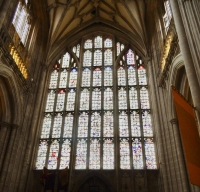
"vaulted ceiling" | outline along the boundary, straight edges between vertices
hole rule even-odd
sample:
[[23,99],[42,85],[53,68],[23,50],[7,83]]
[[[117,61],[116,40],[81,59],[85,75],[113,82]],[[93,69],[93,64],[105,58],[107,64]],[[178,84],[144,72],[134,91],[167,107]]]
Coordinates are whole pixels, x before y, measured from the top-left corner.
[[[131,38],[135,38],[140,46],[144,48],[146,43],[146,35],[144,23],[144,0],[45,0],[47,1],[46,5],[49,16],[50,27],[49,34],[49,43],[48,47],[54,47],[59,42],[61,42],[65,39],[95,23],[102,23],[117,30],[121,32],[125,35]],[[52,51],[54,50],[49,50],[49,55]]]

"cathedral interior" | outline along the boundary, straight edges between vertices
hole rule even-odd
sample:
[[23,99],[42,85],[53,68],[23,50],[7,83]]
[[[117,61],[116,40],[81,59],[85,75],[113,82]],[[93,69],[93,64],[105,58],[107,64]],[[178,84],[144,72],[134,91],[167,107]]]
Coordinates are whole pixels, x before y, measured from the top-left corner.
[[[200,192],[200,164],[198,151],[200,113],[200,0],[39,0],[0,0],[0,178],[0,192],[7,192],[167,192]],[[196,132],[186,145],[180,128],[182,124],[179,119],[172,93],[172,89],[176,90],[188,105],[193,106],[197,125]],[[199,175],[194,176],[188,156],[188,149],[196,159],[195,170],[199,170]],[[193,138],[197,138],[198,142],[194,145]],[[186,134],[190,135],[191,131],[188,127]]]

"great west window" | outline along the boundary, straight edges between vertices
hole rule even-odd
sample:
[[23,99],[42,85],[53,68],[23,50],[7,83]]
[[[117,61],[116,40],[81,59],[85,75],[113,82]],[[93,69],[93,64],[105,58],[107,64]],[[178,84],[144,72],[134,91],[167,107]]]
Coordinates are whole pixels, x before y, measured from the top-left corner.
[[[63,169],[67,167],[79,170],[87,169],[96,170],[112,170],[119,166],[122,169],[157,169],[154,146],[154,139],[153,135],[146,74],[146,70],[142,60],[133,49],[109,37],[96,36],[86,39],[83,44],[79,44],[71,48],[71,52],[67,52],[52,68],[47,96],[46,106],[43,120],[38,152],[35,167],[37,169],[41,169],[45,166],[49,169]],[[72,154],[75,158],[71,162]]]

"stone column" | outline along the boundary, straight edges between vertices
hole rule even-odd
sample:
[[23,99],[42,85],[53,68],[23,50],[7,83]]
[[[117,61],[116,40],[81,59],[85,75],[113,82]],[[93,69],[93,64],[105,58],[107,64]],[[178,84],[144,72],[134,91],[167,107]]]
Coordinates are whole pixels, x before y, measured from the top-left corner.
[[4,162],[5,154],[7,146],[9,136],[10,130],[10,124],[6,122],[2,122],[1,124],[0,137],[0,152],[1,150],[0,155],[0,170],[2,170],[3,162]]
[[172,119],[170,121],[172,125],[173,133],[173,138],[175,141],[175,146],[174,146],[176,153],[177,162],[175,162],[177,167],[177,180],[181,181],[177,183],[178,187],[181,192],[190,192],[189,182],[188,180],[186,167],[185,163],[183,150],[181,142],[180,135],[179,131],[178,122],[176,118]]
[[187,76],[191,91],[194,104],[198,111],[199,113],[200,109],[200,87],[198,81],[197,76],[192,58],[185,30],[181,16],[178,4],[178,0],[170,0],[172,10],[174,18],[176,28],[179,40],[179,43],[180,47],[184,60],[185,67]]

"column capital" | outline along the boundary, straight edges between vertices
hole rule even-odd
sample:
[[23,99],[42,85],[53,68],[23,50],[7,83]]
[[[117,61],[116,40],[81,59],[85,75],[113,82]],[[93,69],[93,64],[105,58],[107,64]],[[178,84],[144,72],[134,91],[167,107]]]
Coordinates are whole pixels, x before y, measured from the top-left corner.
[[170,120],[170,122],[173,126],[173,124],[178,124],[178,120],[175,118],[174,118]]
[[143,59],[143,60],[146,66],[151,60],[151,57],[149,56],[145,56]]

